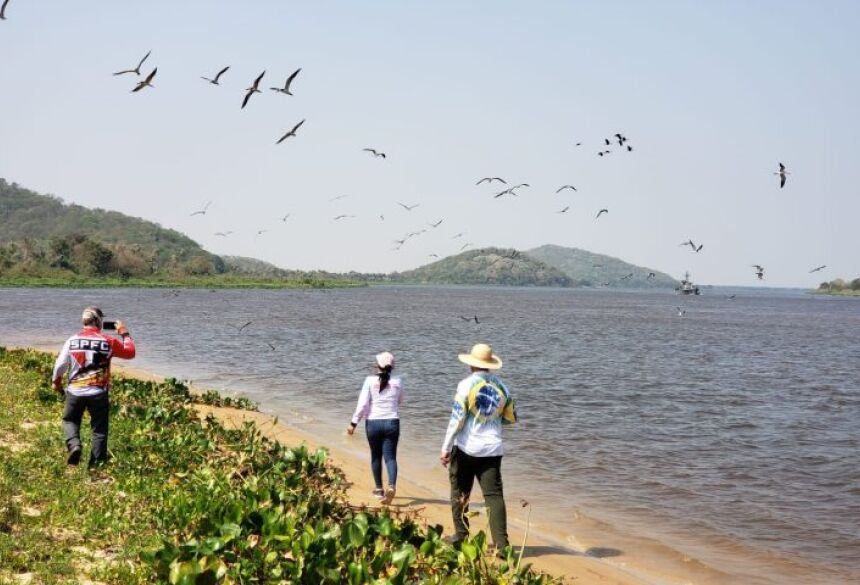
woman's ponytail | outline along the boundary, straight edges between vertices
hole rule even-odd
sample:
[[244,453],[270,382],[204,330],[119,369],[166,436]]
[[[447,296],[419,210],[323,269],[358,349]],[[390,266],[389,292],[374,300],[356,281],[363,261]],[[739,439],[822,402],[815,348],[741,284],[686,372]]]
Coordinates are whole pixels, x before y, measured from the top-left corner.
[[381,369],[378,375],[379,383],[379,389],[380,393],[388,387],[392,369],[392,365],[387,365]]

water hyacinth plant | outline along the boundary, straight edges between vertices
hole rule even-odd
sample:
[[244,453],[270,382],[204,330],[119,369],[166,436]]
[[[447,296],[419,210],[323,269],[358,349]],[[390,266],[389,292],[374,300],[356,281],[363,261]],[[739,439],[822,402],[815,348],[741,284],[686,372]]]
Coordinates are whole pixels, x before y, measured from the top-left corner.
[[558,582],[518,563],[517,553],[509,548],[500,562],[491,557],[483,531],[454,548],[442,538],[442,526],[429,526],[412,516],[352,508],[345,499],[346,478],[328,462],[325,450],[311,451],[304,446],[287,447],[267,439],[251,421],[236,429],[227,428],[211,414],[202,419],[194,403],[255,407],[242,399],[226,402],[215,393],[196,396],[176,379],[158,383],[117,376],[112,389],[111,464],[94,470],[65,468],[60,420],[62,404],[49,385],[52,356],[41,352],[0,349],[0,561],[0,583],[24,574],[40,582],[73,583],[87,579],[105,583],[237,584],[242,583],[442,583],[537,584]]

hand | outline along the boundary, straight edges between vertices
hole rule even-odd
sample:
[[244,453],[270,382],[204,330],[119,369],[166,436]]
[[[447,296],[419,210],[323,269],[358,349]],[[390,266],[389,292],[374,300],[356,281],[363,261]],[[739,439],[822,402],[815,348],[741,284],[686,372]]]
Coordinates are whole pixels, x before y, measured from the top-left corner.
[[347,427],[346,431],[348,435],[353,435],[356,427],[356,426],[351,424]]
[[122,336],[125,335],[129,335],[129,331],[128,328],[124,322],[120,320],[116,320],[116,330],[118,334]]
[[450,453],[446,452],[442,452],[439,459],[443,467],[447,468],[448,465],[450,461]]
[[52,381],[52,386],[55,391],[62,395],[64,394],[64,390],[62,382],[62,379],[55,379],[53,380]]

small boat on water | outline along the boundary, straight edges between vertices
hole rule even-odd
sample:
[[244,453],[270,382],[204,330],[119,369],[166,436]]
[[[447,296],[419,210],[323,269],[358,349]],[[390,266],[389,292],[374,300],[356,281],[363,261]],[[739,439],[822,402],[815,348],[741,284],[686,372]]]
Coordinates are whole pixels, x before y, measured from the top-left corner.
[[698,286],[692,283],[690,279],[690,275],[689,271],[686,271],[682,280],[681,280],[679,285],[674,288],[676,292],[682,295],[700,295],[700,290]]

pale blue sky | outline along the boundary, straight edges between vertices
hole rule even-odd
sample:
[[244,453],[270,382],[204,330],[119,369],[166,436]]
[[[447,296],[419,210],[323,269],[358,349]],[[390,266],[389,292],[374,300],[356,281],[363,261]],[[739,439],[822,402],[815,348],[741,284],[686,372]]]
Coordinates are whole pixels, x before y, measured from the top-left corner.
[[[688,268],[700,282],[757,285],[750,263],[766,266],[766,286],[810,286],[837,276],[858,277],[860,196],[854,177],[860,142],[859,2],[389,2],[53,1],[11,0],[0,33],[0,176],[74,202],[142,216],[187,233],[213,252],[255,256],[289,268],[375,271],[404,270],[459,250],[463,243],[527,248],[547,243],[585,248],[679,275]],[[153,52],[144,69],[159,66],[154,89],[131,95],[132,76],[112,77],[110,72],[131,66],[150,48]],[[265,68],[264,87],[279,85],[296,67],[303,67],[289,98],[267,90],[240,111],[243,89]],[[473,185],[484,174],[532,184],[517,198],[492,199],[493,188]],[[636,150],[597,157],[603,138],[621,130]],[[392,252],[393,241],[440,218],[443,224]],[[303,117],[308,119],[297,138],[275,147],[275,139]],[[780,160],[793,172],[782,191],[772,173]],[[198,79],[230,64],[219,88]],[[705,245],[699,256],[677,245],[688,237]],[[360,150],[376,146],[390,155],[384,162]],[[210,199],[213,203],[206,217],[188,217]],[[578,193],[553,194],[564,183],[577,185]],[[413,212],[403,211],[396,202],[421,203]],[[595,222],[594,213],[605,206],[611,213]],[[824,273],[808,275],[809,268],[828,264]],[[224,229],[237,232],[224,240],[213,235]],[[344,212],[358,217],[335,222],[331,218]]]

